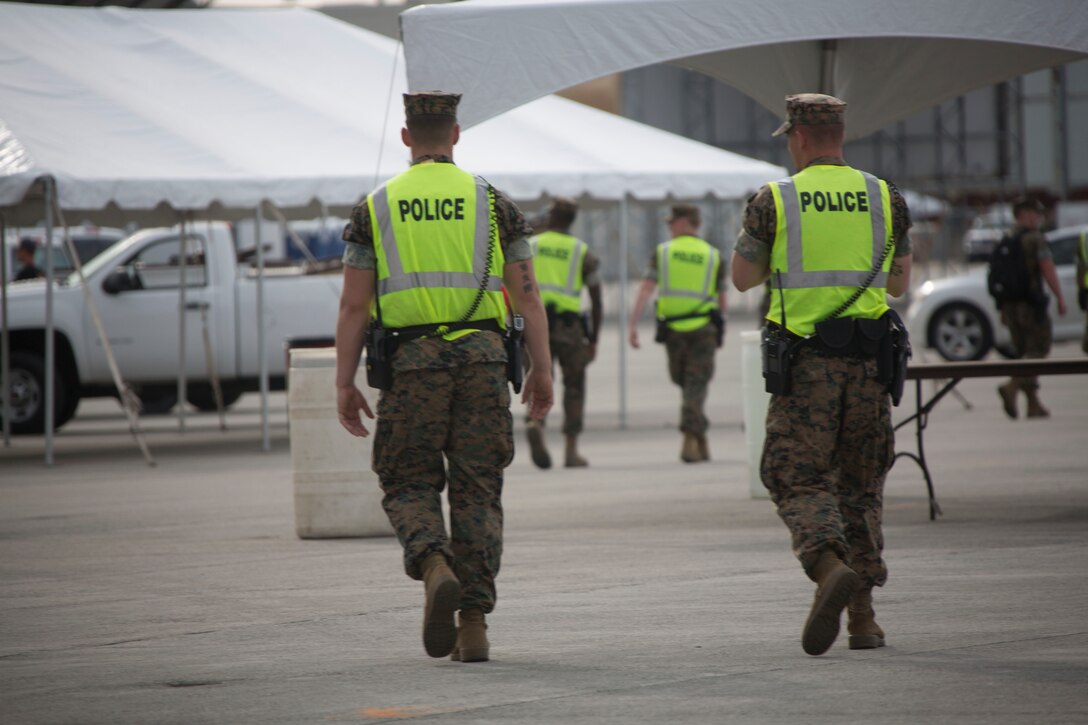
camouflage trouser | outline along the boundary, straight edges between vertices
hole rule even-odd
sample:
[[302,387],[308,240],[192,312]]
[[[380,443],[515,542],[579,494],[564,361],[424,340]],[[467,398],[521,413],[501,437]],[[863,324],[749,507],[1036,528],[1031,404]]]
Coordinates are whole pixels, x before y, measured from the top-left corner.
[[671,381],[682,388],[682,401],[679,431],[697,435],[705,435],[709,425],[704,410],[709,383],[713,376],[717,349],[716,328],[712,323],[692,332],[678,332],[670,330],[667,334],[665,344]]
[[[1023,359],[1040,359],[1048,356],[1052,343],[1052,323],[1048,314],[1041,311],[1029,301],[1006,302],[1001,308],[1012,339],[1012,345]],[[1034,391],[1039,388],[1038,377],[1033,376],[1013,378],[1013,380],[1022,391]]]
[[585,398],[586,393],[585,372],[589,362],[589,345],[585,338],[582,323],[578,320],[570,320],[558,319],[551,328],[549,338],[553,363],[557,360],[562,374],[564,419],[562,432],[566,435],[578,436],[583,430]]
[[810,577],[822,550],[832,549],[861,576],[866,587],[882,586],[888,573],[883,561],[882,506],[884,480],[893,460],[894,436],[891,423],[890,400],[883,384],[876,382],[877,361],[819,356],[811,349],[801,349],[794,365],[791,394],[771,396],[760,474],[791,534],[793,551]]
[[[485,363],[456,368],[397,371],[392,389],[381,394],[373,450],[373,469],[379,476],[384,495],[383,506],[404,549],[404,567],[412,579],[422,579],[421,562],[434,551],[445,554],[462,586],[461,607],[492,611],[495,601],[495,578],[499,571],[503,541],[501,496],[504,470],[513,456],[512,421],[505,363]],[[450,536],[446,534],[440,496],[449,478]]]

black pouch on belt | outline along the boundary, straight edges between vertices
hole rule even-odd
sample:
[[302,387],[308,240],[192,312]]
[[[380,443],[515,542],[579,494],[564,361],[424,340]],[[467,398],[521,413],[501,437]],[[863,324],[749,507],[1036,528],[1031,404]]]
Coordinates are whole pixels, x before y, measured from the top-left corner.
[[829,354],[846,354],[850,352],[851,344],[854,340],[854,318],[834,318],[815,323],[815,333],[821,350]]

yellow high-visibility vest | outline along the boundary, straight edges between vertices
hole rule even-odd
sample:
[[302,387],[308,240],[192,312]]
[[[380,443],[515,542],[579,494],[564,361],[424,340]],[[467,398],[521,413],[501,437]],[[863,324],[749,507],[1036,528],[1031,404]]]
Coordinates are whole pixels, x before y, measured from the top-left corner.
[[[892,239],[892,213],[887,183],[876,177],[846,166],[814,165],[788,179],[770,184],[776,207],[777,228],[770,259],[772,297],[767,319],[783,325],[783,305],[785,310],[785,326],[793,333],[806,337],[813,335],[815,324],[825,319],[852,296],[864,282]],[[887,312],[886,287],[893,256],[889,252],[872,284],[839,316],[875,319]]]
[[534,254],[534,268],[544,304],[553,307],[558,312],[581,312],[581,294],[583,286],[583,264],[588,247],[585,243],[568,234],[548,230],[532,238],[531,243]]
[[[483,284],[484,296],[470,320],[494,320],[505,327],[506,309],[502,291],[503,253],[499,243],[493,195],[487,182],[448,163],[426,163],[412,166],[370,194],[368,200],[377,260],[377,288],[383,325],[388,329],[460,321],[471,308]],[[459,330],[443,336],[451,341],[473,330]]]
[[667,318],[691,315],[698,316],[668,322],[669,328],[681,332],[690,332],[706,326],[710,322],[709,312],[718,309],[717,288],[716,281],[721,262],[719,250],[698,237],[682,235],[658,245],[656,252],[658,277],[657,318]]

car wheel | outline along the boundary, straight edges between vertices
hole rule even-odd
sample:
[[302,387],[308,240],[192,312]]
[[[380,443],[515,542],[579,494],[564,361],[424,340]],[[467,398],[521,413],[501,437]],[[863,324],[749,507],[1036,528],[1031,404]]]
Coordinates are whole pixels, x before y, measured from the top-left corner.
[[[39,353],[24,351],[16,351],[11,353],[9,369],[10,373],[9,394],[11,410],[11,432],[16,435],[44,434],[45,426],[45,365],[42,357]],[[66,403],[67,396],[65,382],[62,376],[56,375],[54,379],[54,425],[58,428],[71,417],[64,414],[69,409]]]
[[[199,383],[191,386],[187,391],[187,401],[198,409],[205,412],[217,412],[217,407],[213,390],[211,384]],[[240,387],[227,384],[221,386],[221,391],[224,409],[230,408],[244,393]]]
[[992,329],[983,311],[968,303],[953,303],[939,308],[931,318],[928,329],[929,343],[947,361],[960,361],[979,360],[988,353],[993,343]]

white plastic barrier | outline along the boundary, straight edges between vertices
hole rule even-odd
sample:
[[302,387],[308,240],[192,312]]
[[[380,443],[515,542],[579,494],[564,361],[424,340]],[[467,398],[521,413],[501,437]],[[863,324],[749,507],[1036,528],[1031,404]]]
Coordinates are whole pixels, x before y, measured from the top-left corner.
[[749,485],[752,498],[769,498],[769,493],[762,483],[760,476],[760,464],[765,433],[765,424],[770,395],[765,392],[761,360],[760,331],[741,331],[741,380],[744,424],[749,470]]
[[[288,390],[291,459],[295,497],[296,531],[300,538],[393,536],[393,531],[381,504],[382,492],[370,464],[372,437],[356,438],[347,433],[338,422],[335,395],[335,352],[333,348],[299,349],[289,350],[290,360]],[[373,408],[377,398],[367,397]],[[369,429],[373,431],[372,421],[365,419]]]

